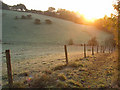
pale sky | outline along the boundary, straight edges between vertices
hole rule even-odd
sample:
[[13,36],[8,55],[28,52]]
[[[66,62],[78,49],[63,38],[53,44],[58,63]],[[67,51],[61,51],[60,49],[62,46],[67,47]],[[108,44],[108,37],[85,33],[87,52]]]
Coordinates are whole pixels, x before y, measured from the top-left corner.
[[5,3],[9,5],[15,5],[20,3],[25,4],[28,9],[33,9],[40,10],[44,11],[48,9],[48,7],[52,7],[50,6],[57,8],[55,9],[61,8],[77,12],[79,12],[79,13],[84,15],[87,19],[98,18],[104,17],[104,15],[110,16],[110,14],[114,12],[114,9],[112,5],[113,4],[117,1],[115,0],[1,0]]

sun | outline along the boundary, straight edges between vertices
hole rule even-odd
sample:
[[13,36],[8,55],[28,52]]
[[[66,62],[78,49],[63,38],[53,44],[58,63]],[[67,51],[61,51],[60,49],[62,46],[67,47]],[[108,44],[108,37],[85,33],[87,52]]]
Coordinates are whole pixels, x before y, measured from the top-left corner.
[[82,16],[83,17],[85,21],[89,22],[93,22],[98,18],[94,16],[94,13],[88,14],[89,13],[84,14],[80,14],[80,12],[77,12],[78,17],[79,16]]
[[81,13],[82,13],[82,14],[87,22],[88,21],[94,22],[96,19],[104,17],[105,13],[104,15],[104,12],[100,11],[99,12],[97,11],[101,9],[99,9],[100,7],[96,9],[95,8],[91,6],[89,9],[87,8],[83,10],[77,12]]
[[97,19],[93,16],[91,15],[84,15],[86,21],[93,22]]
[[112,12],[114,9],[112,5],[113,0],[82,0],[81,3],[83,3],[79,5],[78,10],[79,8],[78,12],[81,14],[83,14],[83,15],[87,22],[88,21],[92,21],[92,22],[96,20],[96,19],[103,18],[105,15],[110,16]]

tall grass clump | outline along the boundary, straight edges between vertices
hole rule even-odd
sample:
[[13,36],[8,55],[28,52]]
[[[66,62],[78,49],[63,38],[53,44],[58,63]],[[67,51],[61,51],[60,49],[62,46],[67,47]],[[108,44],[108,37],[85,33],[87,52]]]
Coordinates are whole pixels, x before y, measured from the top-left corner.
[[43,75],[35,79],[34,79],[30,85],[31,88],[42,88],[46,87],[48,82],[49,82],[50,76],[46,74],[43,74]]
[[35,19],[34,22],[34,24],[41,24],[40,21],[40,19]]
[[19,19],[18,18],[18,16],[15,16],[15,20]]
[[73,45],[74,44],[73,39],[69,39],[68,41],[68,45]]
[[27,14],[27,19],[32,19],[32,15],[30,13],[28,16]]
[[52,21],[50,19],[46,19],[45,22],[47,24],[52,24]]
[[26,19],[26,16],[22,15],[21,18],[22,19]]
[[52,68],[53,71],[60,70],[64,69],[66,66],[67,65],[57,65],[59,66],[54,66],[56,67]]

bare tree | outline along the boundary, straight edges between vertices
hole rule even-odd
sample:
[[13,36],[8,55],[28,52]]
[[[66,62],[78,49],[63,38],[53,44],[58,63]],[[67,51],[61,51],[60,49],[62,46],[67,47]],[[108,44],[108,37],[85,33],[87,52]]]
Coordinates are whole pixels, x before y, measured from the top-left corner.
[[89,47],[90,46],[94,46],[98,45],[98,41],[97,41],[96,37],[92,37],[88,42]]

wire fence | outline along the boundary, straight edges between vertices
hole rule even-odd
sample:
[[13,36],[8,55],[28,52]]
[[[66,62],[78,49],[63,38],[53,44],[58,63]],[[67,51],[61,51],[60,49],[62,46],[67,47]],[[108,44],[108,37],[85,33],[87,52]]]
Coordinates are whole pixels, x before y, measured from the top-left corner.
[[[95,55],[95,53],[113,53],[111,52],[115,51],[116,46],[115,48],[115,46],[110,47],[102,46],[90,46],[86,44],[82,44],[84,45],[75,45],[78,47],[82,47],[82,53],[85,59],[88,55],[92,54],[90,55]],[[11,54],[10,50],[5,50],[5,52],[2,52],[5,54],[7,67],[8,81],[10,89],[13,85],[12,69],[11,62]],[[69,63],[69,57],[68,53],[69,53],[71,52],[67,49],[71,47],[68,45],[64,45],[64,54],[65,52],[64,56],[66,61],[66,65],[70,64]]]

